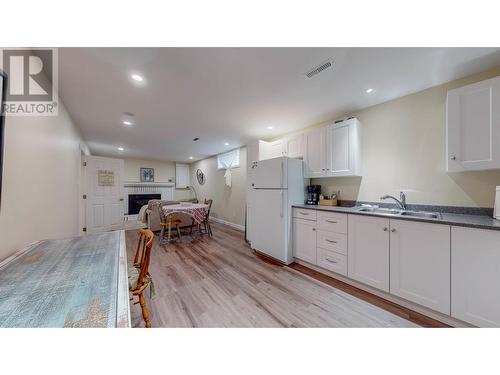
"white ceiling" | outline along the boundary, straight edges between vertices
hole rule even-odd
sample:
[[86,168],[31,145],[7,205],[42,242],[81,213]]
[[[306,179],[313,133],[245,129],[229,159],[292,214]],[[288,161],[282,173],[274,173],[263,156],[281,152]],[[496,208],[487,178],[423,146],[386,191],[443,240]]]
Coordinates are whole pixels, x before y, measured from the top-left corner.
[[[69,112],[81,130],[93,153],[98,155],[186,161],[190,155],[196,160],[246,144],[249,140],[274,137],[363,108],[500,65],[500,49],[496,48],[60,48],[59,53],[59,85],[60,95]],[[305,79],[304,72],[331,57],[335,59],[335,67],[310,79]],[[136,124],[130,128],[122,125],[124,111],[133,113]],[[146,81],[140,86],[129,78],[133,72],[143,75]],[[117,147],[125,147],[125,152],[118,152]],[[373,92],[368,94],[364,91],[373,87]],[[193,142],[193,137],[199,137],[201,141]],[[266,129],[271,124],[274,130]]]

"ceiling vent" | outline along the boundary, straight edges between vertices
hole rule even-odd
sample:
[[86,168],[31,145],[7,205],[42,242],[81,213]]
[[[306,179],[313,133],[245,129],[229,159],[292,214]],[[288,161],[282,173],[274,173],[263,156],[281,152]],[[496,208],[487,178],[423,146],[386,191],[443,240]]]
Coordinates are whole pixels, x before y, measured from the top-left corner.
[[333,68],[334,64],[334,59],[330,59],[326,61],[306,72],[305,75],[307,78],[311,78],[329,69]]

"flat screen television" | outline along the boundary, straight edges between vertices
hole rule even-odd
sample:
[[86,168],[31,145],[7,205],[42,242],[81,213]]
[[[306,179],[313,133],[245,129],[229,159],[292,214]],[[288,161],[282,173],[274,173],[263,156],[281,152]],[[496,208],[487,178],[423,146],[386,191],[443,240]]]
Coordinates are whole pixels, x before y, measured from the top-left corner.
[[7,77],[0,69],[0,207],[1,209],[2,193],[3,166],[4,154],[4,139],[5,129],[4,131],[5,121],[4,106],[6,94],[7,84]]

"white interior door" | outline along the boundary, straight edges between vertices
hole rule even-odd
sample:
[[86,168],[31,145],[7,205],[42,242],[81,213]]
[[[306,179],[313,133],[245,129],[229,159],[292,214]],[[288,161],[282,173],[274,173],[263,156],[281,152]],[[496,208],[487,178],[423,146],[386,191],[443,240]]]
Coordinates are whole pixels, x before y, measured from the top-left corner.
[[86,193],[87,197],[86,212],[86,221],[87,233],[93,233],[121,229],[123,225],[124,215],[124,195],[123,178],[124,164],[123,160],[110,158],[91,156],[86,156]]
[[176,188],[187,188],[191,185],[190,180],[190,168],[188,164],[178,164],[177,162],[176,167]]

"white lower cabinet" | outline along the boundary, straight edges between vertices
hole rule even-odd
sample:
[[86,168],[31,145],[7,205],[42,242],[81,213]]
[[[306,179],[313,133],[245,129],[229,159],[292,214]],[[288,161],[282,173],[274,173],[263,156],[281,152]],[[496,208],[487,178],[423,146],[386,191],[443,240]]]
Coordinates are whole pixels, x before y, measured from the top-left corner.
[[317,248],[317,265],[325,269],[338,273],[342,275],[347,276],[347,256],[333,251],[327,250],[321,248]]
[[316,222],[308,220],[293,218],[293,256],[297,258],[316,265]]
[[456,227],[452,227],[451,232],[451,316],[479,327],[500,327],[500,231]]
[[443,225],[390,219],[390,293],[447,315],[450,313],[450,226]]
[[457,227],[446,225],[370,216],[345,214],[294,208],[293,217],[293,253],[296,258],[386,292],[398,297],[479,327],[500,327],[500,231]]
[[389,292],[389,219],[372,217],[359,215],[348,215],[348,277],[384,291]]
[[345,234],[336,233],[318,229],[317,232],[317,246],[326,250],[334,251],[334,252],[342,254],[347,256],[347,235]]

